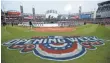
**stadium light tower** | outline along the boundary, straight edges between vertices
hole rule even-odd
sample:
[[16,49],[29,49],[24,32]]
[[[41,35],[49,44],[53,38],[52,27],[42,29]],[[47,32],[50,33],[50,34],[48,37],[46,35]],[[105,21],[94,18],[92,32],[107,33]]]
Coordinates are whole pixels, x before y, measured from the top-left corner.
[[94,7],[93,17],[94,21],[96,18],[96,9]]
[[35,19],[35,11],[34,4],[32,7],[33,19],[34,21]]
[[21,1],[20,3],[20,8],[21,14],[23,17],[23,5]]
[[81,19],[81,16],[80,18],[82,10],[82,5],[80,3],[79,8],[79,19]]
[[6,23],[6,20],[5,9],[4,3],[2,1],[2,5],[3,9],[2,8],[4,16],[4,20]]
[[21,18],[22,23],[24,18],[23,9],[23,5],[20,1],[20,5],[21,17]]

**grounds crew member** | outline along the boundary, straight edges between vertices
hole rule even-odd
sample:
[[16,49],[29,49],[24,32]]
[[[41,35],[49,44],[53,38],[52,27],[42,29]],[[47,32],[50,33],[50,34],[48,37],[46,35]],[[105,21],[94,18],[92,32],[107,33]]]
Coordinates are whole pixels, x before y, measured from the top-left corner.
[[84,25],[86,25],[86,22],[84,22]]
[[14,25],[14,21],[12,21],[11,23],[12,27]]
[[29,21],[29,24],[32,30],[33,25],[31,21]]

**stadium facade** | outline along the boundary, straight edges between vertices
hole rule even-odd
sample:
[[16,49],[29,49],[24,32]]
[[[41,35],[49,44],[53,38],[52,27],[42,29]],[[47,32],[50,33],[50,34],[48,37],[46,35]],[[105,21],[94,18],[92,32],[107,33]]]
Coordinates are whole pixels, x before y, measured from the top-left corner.
[[[92,22],[91,23],[94,21],[95,22],[100,22],[98,21],[102,22],[101,21],[105,22],[106,21],[108,22],[110,19],[106,19],[106,18],[110,18],[110,1],[105,1],[107,2],[103,2],[98,4],[98,8],[96,12],[96,18],[95,20],[94,17],[95,13],[94,11],[88,12],[82,12],[80,7],[79,10],[80,10],[79,13],[64,14],[60,14],[58,11],[54,10],[48,10],[44,13],[46,14],[36,14],[35,12],[35,8],[32,8],[32,13],[34,14],[31,14],[23,12],[23,6],[20,6],[20,8],[21,12],[17,11],[9,10],[11,11],[3,12],[1,9],[2,14],[1,12],[2,16],[1,14],[2,20],[2,21],[6,20],[4,21],[9,22],[13,21],[17,23],[29,22],[30,20],[34,22],[39,22],[37,23],[41,22],[42,25],[42,21],[44,23],[59,23],[63,24],[61,23],[65,24],[65,23],[67,24],[71,22],[71,21],[74,22],[83,22],[81,23],[86,22],[90,22],[88,23]],[[102,18],[101,20],[97,19],[98,18]],[[104,20],[105,19],[107,20]],[[61,21],[63,22],[60,22]]]
[[102,2],[98,4],[98,8],[96,14],[96,18],[110,18],[110,1],[104,1],[106,2]]

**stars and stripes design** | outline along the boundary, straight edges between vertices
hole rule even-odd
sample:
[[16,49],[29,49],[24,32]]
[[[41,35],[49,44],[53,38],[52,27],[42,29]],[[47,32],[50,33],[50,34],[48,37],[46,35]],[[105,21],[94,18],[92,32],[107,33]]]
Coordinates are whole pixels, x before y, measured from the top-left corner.
[[104,45],[105,44],[103,40],[98,38],[94,36],[83,37],[77,36],[48,36],[44,37],[33,37],[30,39],[14,39],[10,41],[3,43],[4,46],[8,46],[6,47],[11,50],[15,49],[13,50],[17,49],[20,50],[20,53],[25,53],[32,52],[37,56],[44,59],[59,61],[64,61],[78,58],[82,56],[86,53],[86,49],[92,50],[96,50],[97,48],[96,46]]
[[81,56],[86,52],[85,48],[81,46],[78,42],[73,42],[69,43],[58,43],[48,44],[50,43],[42,44],[38,44],[40,45],[36,44],[36,48],[34,50],[34,54],[42,58],[43,58],[51,60],[56,60],[61,61],[73,59],[77,58]]

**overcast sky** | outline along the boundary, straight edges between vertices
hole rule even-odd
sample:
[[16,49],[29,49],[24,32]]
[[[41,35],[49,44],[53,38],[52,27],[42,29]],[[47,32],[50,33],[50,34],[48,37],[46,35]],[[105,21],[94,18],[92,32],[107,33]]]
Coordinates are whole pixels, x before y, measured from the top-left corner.
[[[108,1],[106,0],[75,0],[69,1],[71,0],[66,1],[68,0],[62,1],[63,0],[59,1],[57,0],[56,2],[55,0],[51,1],[47,0],[49,1],[43,1],[39,0],[41,1],[35,0],[37,1],[33,0],[14,0],[16,1],[12,0],[1,0],[2,2],[1,3],[1,7],[3,10],[3,6],[6,11],[9,10],[15,10],[20,11],[20,5],[23,5],[24,11],[24,13],[32,13],[32,7],[36,8],[35,9],[36,14],[43,14],[48,10],[52,9],[57,10],[58,13],[62,14],[66,14],[70,12],[71,13],[78,13],[79,7],[81,4],[82,8],[82,12],[86,12],[93,11],[98,8],[97,4],[104,1]],[[69,6],[69,10],[67,11],[66,12],[65,8],[68,9],[67,7]]]

